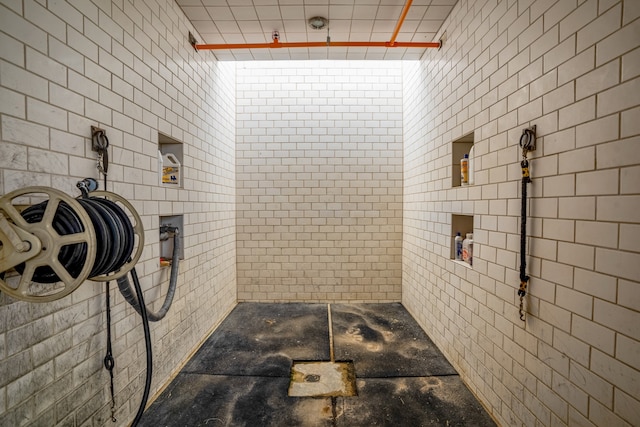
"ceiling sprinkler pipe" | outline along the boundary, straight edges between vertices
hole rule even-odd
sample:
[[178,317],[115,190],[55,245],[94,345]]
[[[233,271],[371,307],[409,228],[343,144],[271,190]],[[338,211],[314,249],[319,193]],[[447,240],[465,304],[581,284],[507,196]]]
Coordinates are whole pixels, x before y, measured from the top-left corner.
[[405,4],[401,14],[396,25],[395,29],[389,42],[392,45],[394,45],[397,37],[403,24],[410,7],[412,3],[412,0],[407,0]]
[[[396,42],[397,37],[403,24],[413,0],[407,0],[397,23],[391,38],[388,42],[335,42],[331,41],[329,35],[326,42],[280,42],[280,36],[278,30],[272,33],[273,43],[267,43],[227,44],[199,44],[191,43],[196,50],[214,50],[237,49],[289,48],[333,47],[376,47],[393,48],[397,47],[404,48],[435,48],[440,49],[442,45],[442,40],[435,42]],[[314,25],[324,19],[325,25],[329,22],[324,18],[318,17],[314,17],[309,20],[309,25],[316,29],[324,28],[324,26]],[[192,37],[190,33],[190,42]]]
[[237,49],[251,49],[274,48],[300,48],[323,47],[361,47],[410,48],[440,48],[440,42],[374,42],[341,42],[329,41],[329,43],[325,42],[285,42],[263,43],[239,44],[198,44],[194,46],[198,50],[214,50]]

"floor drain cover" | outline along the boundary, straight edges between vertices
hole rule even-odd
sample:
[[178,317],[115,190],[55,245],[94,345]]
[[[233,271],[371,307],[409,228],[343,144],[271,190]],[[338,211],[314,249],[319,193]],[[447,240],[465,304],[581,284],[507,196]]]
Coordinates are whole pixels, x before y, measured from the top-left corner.
[[355,375],[355,370],[352,362],[294,362],[292,367],[291,378],[288,395],[295,397],[320,397],[343,396],[356,396]]

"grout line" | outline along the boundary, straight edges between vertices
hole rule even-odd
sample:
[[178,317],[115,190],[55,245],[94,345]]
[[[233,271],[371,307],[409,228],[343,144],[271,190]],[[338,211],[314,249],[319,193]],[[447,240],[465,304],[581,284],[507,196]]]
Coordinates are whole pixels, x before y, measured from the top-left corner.
[[332,363],[335,362],[334,348],[333,337],[332,323],[331,308],[331,304],[327,304],[328,314],[328,328],[329,334],[330,356],[330,360]]
[[180,371],[178,375],[195,375],[215,377],[223,377],[246,378],[283,378],[290,379],[290,375],[286,376],[282,375],[275,375],[253,374],[226,373],[218,373],[196,372],[192,371],[188,372],[184,372]]
[[442,374],[420,375],[405,375],[383,376],[374,376],[360,375],[356,378],[369,379],[390,379],[413,378],[430,378],[435,377],[433,378],[448,377],[459,377],[461,376],[457,373],[453,374]]

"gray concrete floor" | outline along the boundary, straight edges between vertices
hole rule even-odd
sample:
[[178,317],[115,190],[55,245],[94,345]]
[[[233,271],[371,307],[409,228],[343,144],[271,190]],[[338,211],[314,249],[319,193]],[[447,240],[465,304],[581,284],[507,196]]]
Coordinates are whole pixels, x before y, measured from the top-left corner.
[[[331,328],[328,319],[329,306],[325,304],[276,304],[240,303],[228,316],[145,413],[140,426],[238,426],[257,427],[316,426],[339,427],[382,426],[495,426],[494,422],[462,382],[453,368],[401,304],[330,304]],[[293,361],[332,361],[352,361],[355,367],[357,396],[317,397],[291,397],[287,395]],[[330,343],[330,329],[333,337],[333,349]]]

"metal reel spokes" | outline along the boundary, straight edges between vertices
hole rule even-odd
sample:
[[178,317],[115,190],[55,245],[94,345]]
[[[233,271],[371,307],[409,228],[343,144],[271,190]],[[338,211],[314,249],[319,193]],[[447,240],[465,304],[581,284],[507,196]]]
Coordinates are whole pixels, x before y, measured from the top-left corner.
[[[60,191],[49,187],[28,187],[11,192],[0,198],[0,221],[4,222],[0,237],[0,290],[17,299],[35,302],[46,302],[59,299],[69,294],[79,287],[89,276],[96,257],[96,237],[89,216],[75,199]],[[20,209],[20,204],[30,204],[24,209]],[[32,205],[34,199],[39,202]]]

